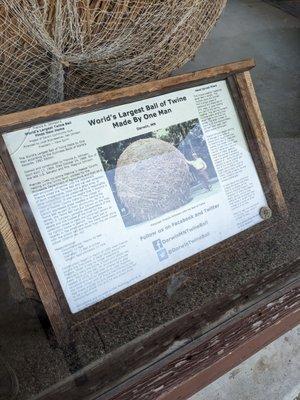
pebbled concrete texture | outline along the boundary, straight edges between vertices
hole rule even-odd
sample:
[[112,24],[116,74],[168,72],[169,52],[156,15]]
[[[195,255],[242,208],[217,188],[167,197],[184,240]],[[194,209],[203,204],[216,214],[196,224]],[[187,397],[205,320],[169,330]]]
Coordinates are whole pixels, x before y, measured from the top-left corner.
[[198,393],[191,397],[190,400],[263,400],[267,399],[278,400],[299,400],[300,396],[300,326],[293,329],[266,347]]
[[[299,211],[299,197],[297,188],[300,184],[297,169],[299,162],[299,139],[296,138],[300,130],[299,96],[299,67],[300,63],[299,44],[299,20],[259,0],[229,0],[228,5],[218,24],[193,60],[176,73],[187,72],[223,63],[250,57],[255,57],[257,65],[252,74],[257,94],[272,142],[279,167],[279,176],[290,211],[290,221],[280,232],[271,231],[255,239],[247,249],[242,249],[238,255],[232,254],[219,265],[202,265],[183,272],[182,281],[173,296],[167,295],[172,281],[163,283],[158,282],[151,290],[119,305],[102,317],[101,330],[102,338],[85,335],[83,343],[77,348],[83,366],[107,353],[150,331],[154,328],[208,302],[217,300],[224,294],[238,292],[243,285],[264,273],[278,269],[284,263],[293,260],[299,253],[296,247],[299,242]],[[10,259],[2,253],[0,244],[0,354],[15,372],[18,378],[20,391],[17,400],[29,399],[35,394],[69,375],[68,357],[49,342],[31,306],[26,303],[14,268]],[[267,398],[274,398],[267,395],[268,388],[266,383],[265,392]],[[207,396],[204,400],[215,400]],[[240,400],[248,399],[239,396]],[[251,400],[259,400],[252,396]],[[7,394],[3,399],[8,400]],[[231,400],[230,396],[225,400]]]

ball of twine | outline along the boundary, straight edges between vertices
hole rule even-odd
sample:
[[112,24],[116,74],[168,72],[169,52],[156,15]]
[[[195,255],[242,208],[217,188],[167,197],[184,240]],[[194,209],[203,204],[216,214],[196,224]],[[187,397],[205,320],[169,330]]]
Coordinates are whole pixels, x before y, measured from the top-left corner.
[[183,154],[172,145],[159,139],[151,138],[138,140],[127,147],[118,159],[115,174],[115,183],[118,196],[121,202],[126,208],[131,218],[132,222],[138,223],[150,220],[182,206],[190,200],[190,175],[188,165]]
[[0,0],[0,113],[6,113],[86,95],[100,91],[164,77],[191,59],[217,20],[227,0],[62,0]]

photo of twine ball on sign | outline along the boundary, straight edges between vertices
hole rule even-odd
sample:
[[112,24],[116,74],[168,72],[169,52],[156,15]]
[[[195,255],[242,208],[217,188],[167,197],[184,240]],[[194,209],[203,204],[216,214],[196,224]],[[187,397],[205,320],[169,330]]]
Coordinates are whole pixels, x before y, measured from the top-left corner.
[[225,0],[69,0],[0,0],[0,114],[8,113],[74,98],[102,91],[165,77],[191,59],[217,21],[227,1]]
[[165,213],[178,208],[186,204],[190,199],[190,183],[191,179],[188,165],[184,156],[175,146],[162,140],[154,138],[147,138],[138,140],[128,146],[119,157],[115,172],[115,183],[118,197],[127,210],[132,220],[136,223],[144,222],[155,218]]

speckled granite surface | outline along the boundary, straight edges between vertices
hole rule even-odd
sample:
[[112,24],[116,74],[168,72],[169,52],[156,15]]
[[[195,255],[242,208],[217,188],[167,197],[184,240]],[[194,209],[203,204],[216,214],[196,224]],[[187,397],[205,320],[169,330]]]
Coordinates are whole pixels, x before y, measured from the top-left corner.
[[[255,56],[258,66],[253,72],[254,82],[271,138],[279,169],[279,177],[290,211],[290,218],[288,223],[257,236],[238,252],[232,251],[218,264],[201,264],[168,281],[157,284],[142,294],[132,298],[102,316],[100,327],[101,339],[86,331],[78,333],[82,338],[77,349],[81,364],[85,365],[94,360],[158,326],[196,308],[216,300],[226,293],[234,293],[253,279],[278,268],[297,257],[299,245],[299,135],[300,130],[299,115],[296,110],[300,108],[296,85],[298,72],[299,58],[297,35],[299,23],[295,18],[259,1],[239,0],[231,0],[219,24],[194,60],[186,66],[184,70],[193,70],[251,56]],[[36,393],[69,375],[68,365],[61,351],[48,340],[31,305],[26,302],[19,282],[11,262],[4,254],[4,250],[0,246],[0,375],[9,365],[18,377],[20,388],[18,400],[29,399]],[[0,391],[0,399],[9,400],[7,396]],[[175,286],[176,290],[169,290]]]

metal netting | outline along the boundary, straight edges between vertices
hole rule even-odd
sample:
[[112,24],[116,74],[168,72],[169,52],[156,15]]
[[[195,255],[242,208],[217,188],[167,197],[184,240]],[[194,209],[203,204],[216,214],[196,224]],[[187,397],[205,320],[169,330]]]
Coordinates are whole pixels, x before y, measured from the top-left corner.
[[0,0],[0,114],[7,113],[78,97],[96,92],[168,76],[175,69],[191,59],[217,20],[227,0]]

